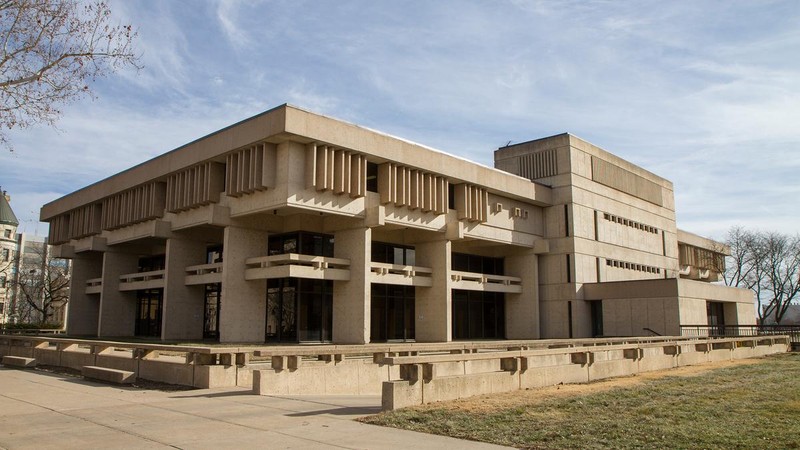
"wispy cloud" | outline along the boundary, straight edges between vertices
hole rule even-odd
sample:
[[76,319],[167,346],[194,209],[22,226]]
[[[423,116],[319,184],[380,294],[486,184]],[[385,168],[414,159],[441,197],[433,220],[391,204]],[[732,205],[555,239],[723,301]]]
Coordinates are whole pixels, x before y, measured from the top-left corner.
[[233,0],[222,0],[217,4],[216,15],[222,30],[226,38],[238,49],[246,48],[251,42],[247,28],[238,23],[241,3]]
[[98,86],[99,100],[67,107],[59,132],[37,127],[14,136],[20,157],[0,156],[0,184],[11,191],[21,211],[39,209],[26,203],[61,195],[277,104],[289,102],[413,140],[491,166],[492,151],[500,145],[569,131],[675,182],[679,225],[692,231],[717,235],[735,223],[797,232],[800,215],[794,202],[798,192],[800,105],[800,12],[793,1],[730,2],[724,7],[704,2],[517,1],[491,4],[465,1],[359,2],[161,2],[132,0],[112,4],[116,16],[137,26],[146,69],[103,80]]
[[119,17],[121,22],[133,24],[138,33],[137,49],[141,54],[143,69],[139,71],[128,70],[119,74],[125,83],[151,91],[172,90],[183,93],[189,81],[187,58],[190,45],[183,31],[185,27],[175,18],[166,2],[152,2],[145,8],[134,2],[126,2],[116,1],[114,5],[114,14]]

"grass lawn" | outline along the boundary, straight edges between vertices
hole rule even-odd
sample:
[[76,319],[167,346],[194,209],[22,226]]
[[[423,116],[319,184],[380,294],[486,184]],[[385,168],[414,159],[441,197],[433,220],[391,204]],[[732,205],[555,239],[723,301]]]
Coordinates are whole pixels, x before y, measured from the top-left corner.
[[699,366],[583,385],[561,386],[486,396],[414,407],[363,418],[363,422],[516,447],[538,449],[661,448],[735,449],[800,448],[800,353],[789,353],[753,360],[710,366]]

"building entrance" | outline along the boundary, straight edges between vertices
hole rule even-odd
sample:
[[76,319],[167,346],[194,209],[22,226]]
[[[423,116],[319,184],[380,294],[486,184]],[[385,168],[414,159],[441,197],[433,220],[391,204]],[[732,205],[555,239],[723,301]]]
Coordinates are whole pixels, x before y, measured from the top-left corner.
[[332,342],[333,281],[292,278],[268,279],[267,288],[266,333],[265,340],[269,342]]
[[161,337],[162,302],[163,296],[163,289],[150,289],[148,290],[141,290],[137,291],[137,313],[135,325],[135,335],[145,337]]
[[505,339],[505,324],[504,293],[460,290],[452,290],[452,339]]
[[602,303],[601,299],[596,301],[589,301],[590,307],[591,317],[592,337],[601,337],[604,335],[603,326],[603,312]]
[[725,324],[724,315],[724,303],[720,302],[713,302],[709,301],[707,304],[707,315],[708,325],[711,327],[709,332],[713,335],[725,335],[724,328]]
[[371,289],[371,342],[404,341],[414,340],[415,332],[415,288],[411,286],[404,286],[373,283]]
[[205,339],[219,339],[219,316],[221,301],[221,283],[216,283],[212,284],[206,284],[205,289],[204,324],[203,335]]

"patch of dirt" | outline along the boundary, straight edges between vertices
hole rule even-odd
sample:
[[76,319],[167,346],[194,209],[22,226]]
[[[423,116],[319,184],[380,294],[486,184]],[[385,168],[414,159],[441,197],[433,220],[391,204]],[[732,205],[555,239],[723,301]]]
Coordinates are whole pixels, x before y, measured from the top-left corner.
[[190,386],[178,385],[172,384],[149,380],[137,378],[137,379],[132,386],[136,388],[161,391],[168,392],[172,392],[193,390],[198,389]]
[[[496,394],[490,394],[456,400],[448,403],[446,407],[471,412],[485,412],[525,405],[536,404],[552,398],[561,398],[571,396],[577,396],[609,390],[616,388],[632,386],[647,380],[657,379],[665,377],[694,377],[721,368],[755,364],[759,363],[760,359],[743,359],[739,360],[716,362],[643,373],[631,376],[613,378],[580,384],[562,384],[546,387],[522,390]],[[437,407],[442,407],[442,403],[434,403]],[[425,409],[426,404],[419,407]]]
[[82,377],[80,370],[78,370],[66,367],[54,366],[45,365],[37,364],[36,370],[51,373],[70,376],[73,377]]

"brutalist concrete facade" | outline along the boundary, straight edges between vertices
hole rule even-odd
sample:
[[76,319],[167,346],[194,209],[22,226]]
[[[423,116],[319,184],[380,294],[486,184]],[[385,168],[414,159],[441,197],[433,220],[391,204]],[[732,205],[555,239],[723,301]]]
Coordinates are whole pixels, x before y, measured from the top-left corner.
[[51,224],[50,239],[73,264],[68,333],[75,335],[114,336],[150,336],[166,340],[218,339],[223,342],[315,342],[360,343],[390,341],[441,342],[464,339],[520,339],[679,334],[681,325],[744,325],[756,322],[751,292],[715,285],[725,246],[677,229],[672,183],[567,133],[497,149],[493,169],[413,143],[285,104],[207,136],[45,205],[40,217]]

